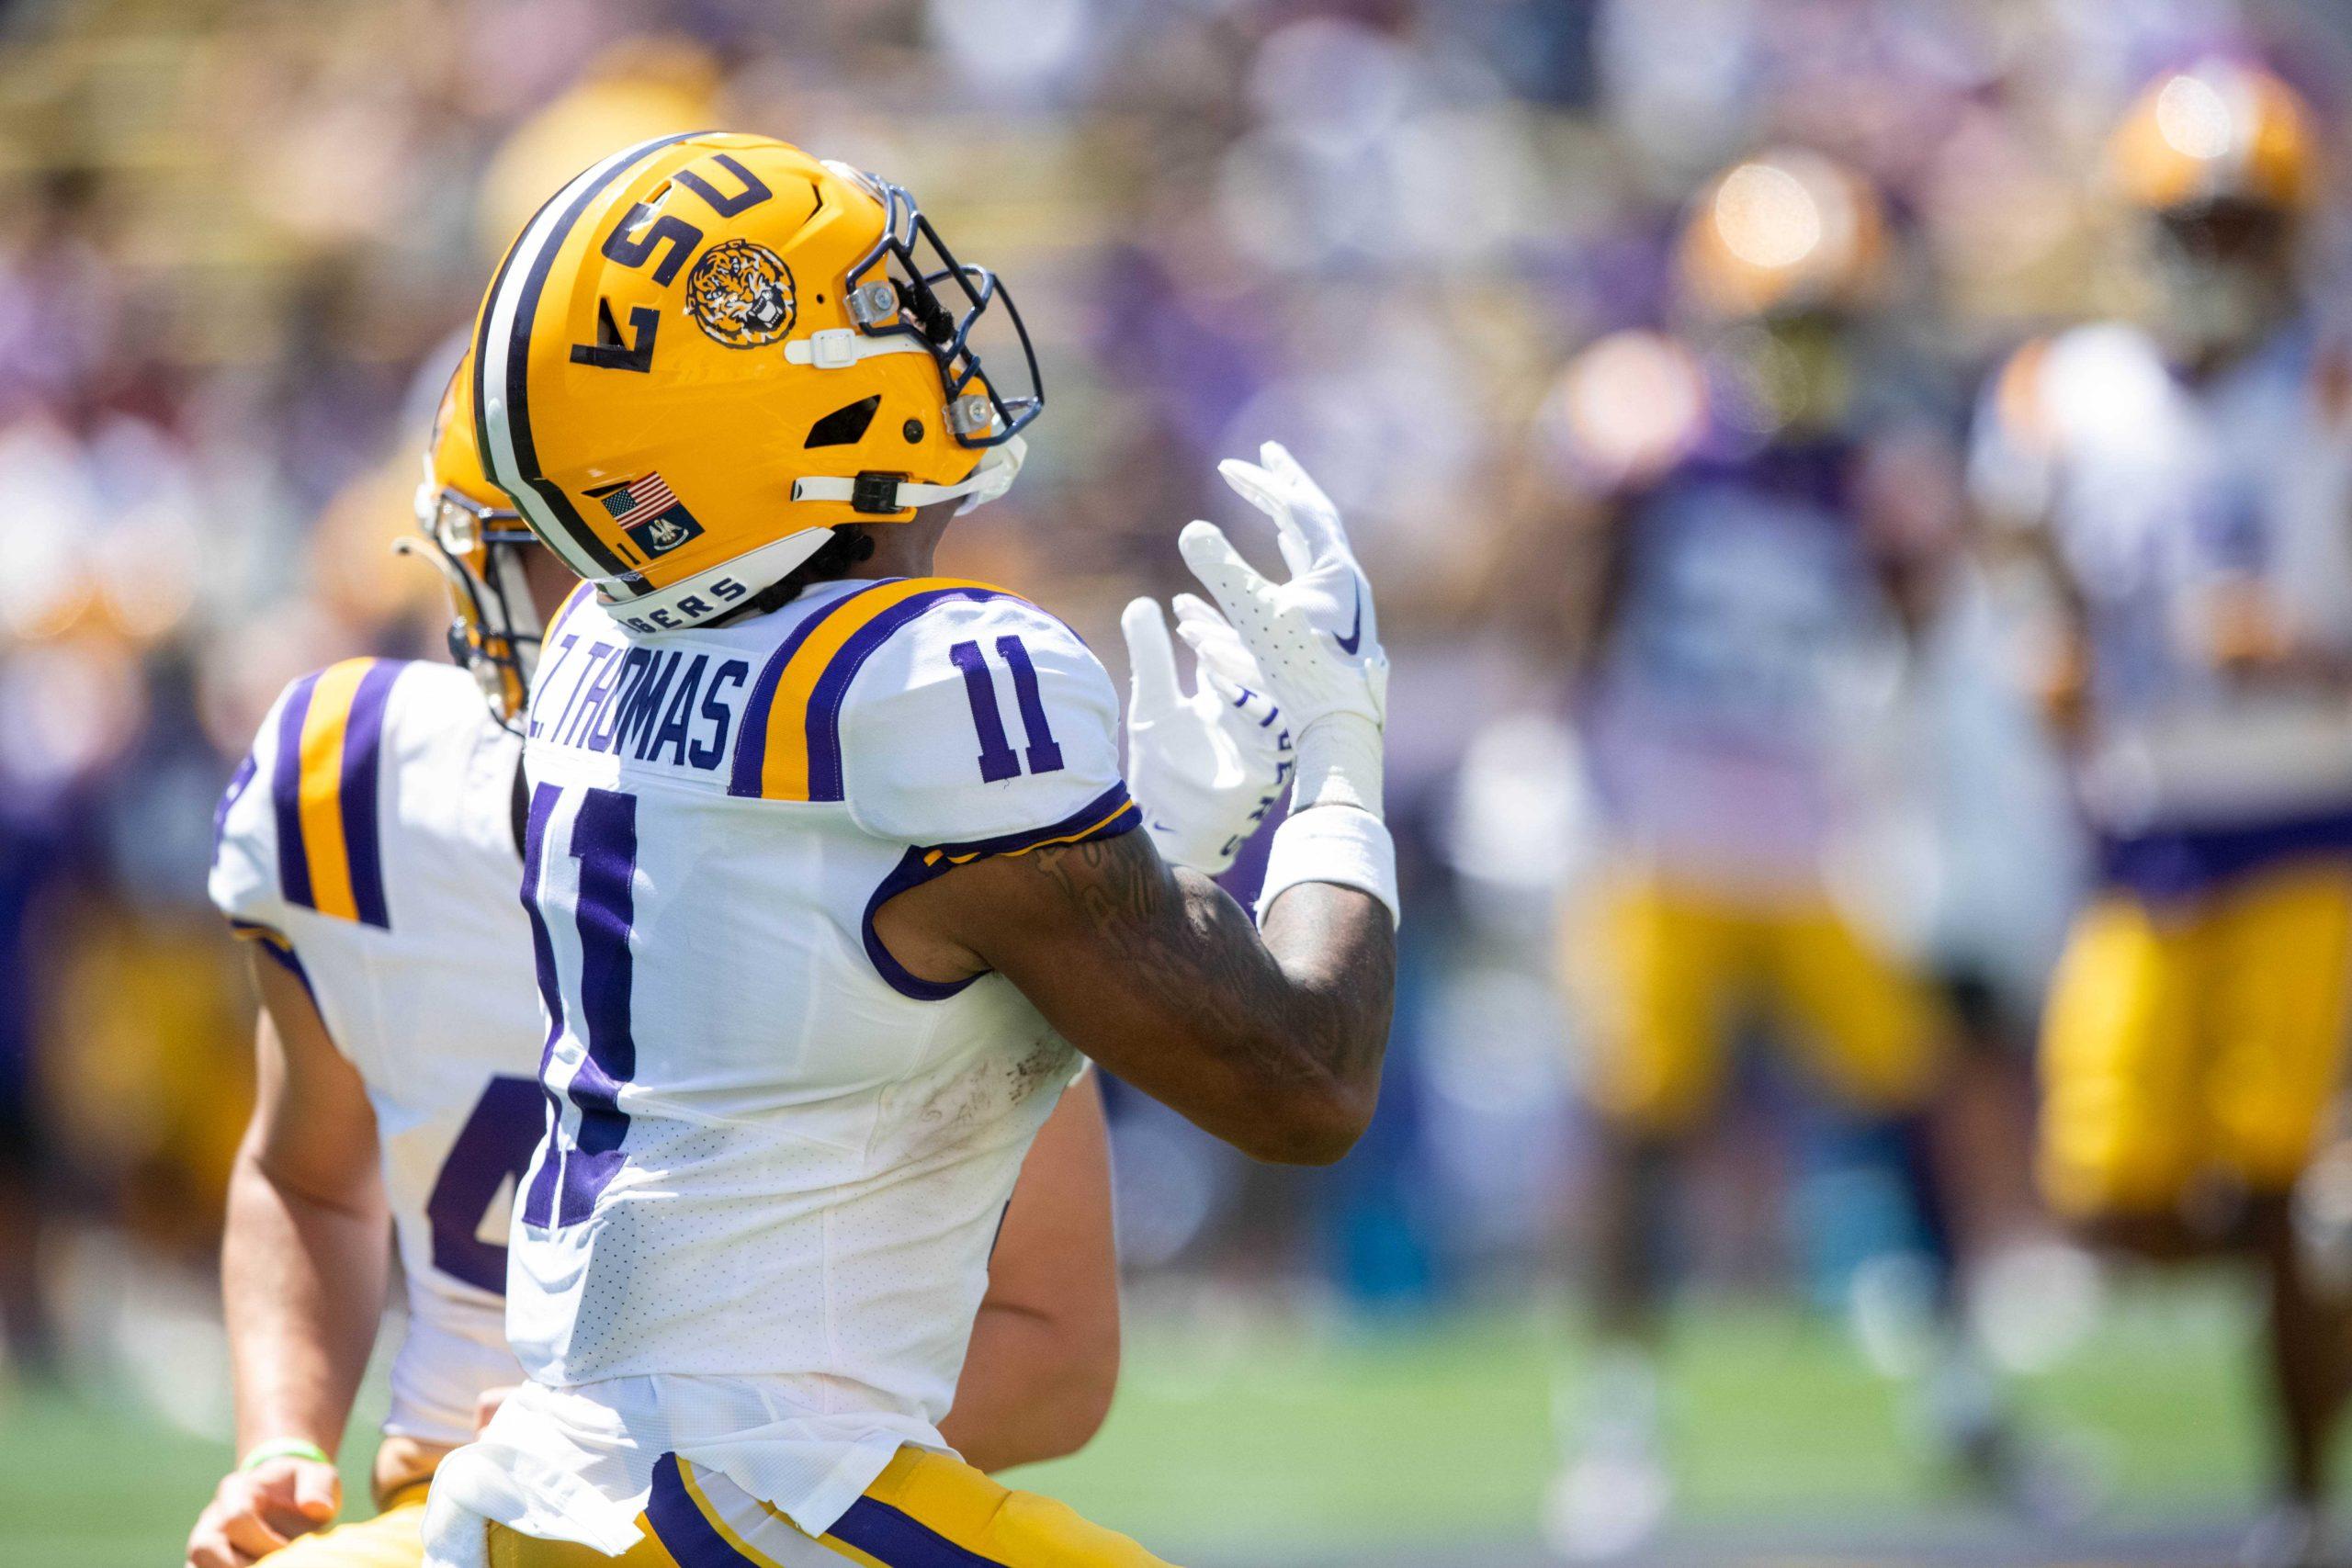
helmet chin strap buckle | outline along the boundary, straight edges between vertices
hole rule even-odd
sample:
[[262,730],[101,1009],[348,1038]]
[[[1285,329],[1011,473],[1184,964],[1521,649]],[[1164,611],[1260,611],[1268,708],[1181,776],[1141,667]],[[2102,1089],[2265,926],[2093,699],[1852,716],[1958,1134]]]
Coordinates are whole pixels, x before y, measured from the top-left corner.
[[853,479],[849,500],[853,510],[864,513],[888,514],[903,509],[898,494],[910,477],[902,472],[861,471]]
[[988,450],[968,478],[951,484],[938,484],[912,480],[906,473],[866,470],[853,476],[808,476],[794,480],[790,498],[796,502],[848,502],[854,511],[865,514],[887,514],[951,500],[964,500],[960,512],[1001,497],[1010,488],[1025,457],[1025,442],[1016,435],[1008,442]]

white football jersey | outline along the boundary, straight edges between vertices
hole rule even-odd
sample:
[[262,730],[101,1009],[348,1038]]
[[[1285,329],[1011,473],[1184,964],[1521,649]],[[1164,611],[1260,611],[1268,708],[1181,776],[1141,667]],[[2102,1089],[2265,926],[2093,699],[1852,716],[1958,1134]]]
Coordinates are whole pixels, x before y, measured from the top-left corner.
[[2204,386],[2179,378],[2145,333],[2104,322],[2027,344],[1987,387],[1976,425],[1970,479],[1979,503],[1996,519],[2046,521],[2088,604],[2092,646],[2093,750],[2084,779],[2086,799],[2104,827],[2120,832],[2168,825],[2251,822],[2352,804],[2352,710],[2326,692],[2246,688],[2216,667],[2209,652],[2214,588],[2255,584],[2298,641],[2352,656],[2352,370],[2300,326]]
[[875,936],[873,913],[893,895],[973,858],[1121,833],[1138,824],[1118,768],[1116,695],[1101,664],[1061,621],[985,584],[920,579],[828,582],[741,624],[659,634],[624,625],[581,592],[551,626],[530,707],[524,900],[535,912],[537,967],[551,1039],[543,1077],[560,1121],[528,1173],[514,1220],[509,1334],[533,1382],[436,1483],[465,1507],[535,1533],[623,1545],[663,1451],[718,1471],[820,1534],[907,1442],[934,1446],[960,1371],[996,1233],[1025,1150],[1080,1060],[1001,976],[936,985],[904,971]]
[[358,658],[294,682],[273,708],[221,803],[209,894],[229,919],[303,981],[335,1046],[361,1074],[377,1119],[383,1173],[405,1285],[408,1324],[392,1365],[389,1431],[443,1444],[465,1442],[474,1431],[477,1395],[520,1378],[503,1333],[507,1227],[515,1187],[548,1120],[536,1076],[544,1034],[533,989],[529,925],[515,897],[521,865],[512,824],[520,742],[492,719],[471,676],[453,666]]

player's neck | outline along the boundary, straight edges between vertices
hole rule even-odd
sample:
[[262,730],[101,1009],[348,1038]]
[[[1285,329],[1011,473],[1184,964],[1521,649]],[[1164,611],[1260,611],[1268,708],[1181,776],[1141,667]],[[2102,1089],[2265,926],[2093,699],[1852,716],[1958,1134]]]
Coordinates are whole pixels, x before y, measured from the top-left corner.
[[937,546],[954,510],[952,505],[927,508],[908,523],[868,526],[875,547],[871,553],[844,574],[850,578],[865,580],[933,576]]

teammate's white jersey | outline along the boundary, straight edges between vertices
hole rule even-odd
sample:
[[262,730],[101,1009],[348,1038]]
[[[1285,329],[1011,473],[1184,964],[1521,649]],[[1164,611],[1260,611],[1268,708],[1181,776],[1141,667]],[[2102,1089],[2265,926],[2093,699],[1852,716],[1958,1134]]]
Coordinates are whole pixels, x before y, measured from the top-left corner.
[[2172,372],[2155,344],[2135,328],[2109,323],[2081,327],[2024,347],[1988,387],[1977,423],[1970,480],[1980,504],[1996,518],[2046,523],[2088,603],[2092,644],[2094,749],[2084,779],[2088,804],[2108,830],[2250,822],[2352,805],[2352,708],[2325,692],[2248,688],[2218,670],[2211,653],[2216,588],[2255,585],[2297,641],[2352,657],[2352,391],[2346,367],[2299,326],[2204,387],[2191,386]]
[[872,914],[892,895],[972,858],[1126,831],[1138,822],[1117,767],[1117,698],[1099,662],[1061,622],[1012,595],[977,584],[926,579],[821,583],[782,609],[731,626],[648,636],[577,594],[551,628],[530,705],[524,900],[536,912],[538,975],[551,1031],[544,1079],[560,1120],[529,1172],[515,1216],[509,1331],[532,1382],[435,1483],[469,1509],[537,1533],[625,1545],[656,1461],[666,1450],[718,1471],[820,1534],[906,1443],[939,1445],[1001,1215],[1027,1146],[1080,1060],[1001,976],[939,986],[905,972],[875,937]]
[[360,658],[296,681],[276,704],[222,801],[209,893],[219,908],[304,982],[334,1044],[361,1074],[378,1124],[383,1176],[405,1281],[408,1321],[391,1371],[392,1403],[385,1430],[438,1443],[464,1443],[473,1433],[478,1394],[520,1377],[503,1329],[507,1224],[518,1179],[545,1127],[544,1100],[535,1080],[544,1034],[533,992],[529,926],[514,897],[521,869],[512,822],[520,743],[492,718],[471,677],[453,666]]

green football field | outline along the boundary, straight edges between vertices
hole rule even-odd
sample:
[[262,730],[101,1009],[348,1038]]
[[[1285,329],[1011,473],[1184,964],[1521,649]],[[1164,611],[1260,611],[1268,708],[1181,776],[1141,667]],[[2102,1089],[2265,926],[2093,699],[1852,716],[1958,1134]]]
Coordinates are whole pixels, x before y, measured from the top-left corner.
[[[1464,1315],[1414,1327],[1345,1328],[1209,1312],[1134,1325],[1121,1395],[1105,1431],[1085,1454],[1020,1476],[1182,1561],[1232,1564],[1351,1561],[1402,1564],[1533,1561],[1533,1511],[1550,1463],[1548,1388],[1565,1342],[1533,1315]],[[1686,1314],[1674,1359],[1685,1527],[1702,1540],[1896,1539],[1911,1525],[1934,1535],[1981,1518],[1927,1459],[1894,1390],[1864,1365],[1838,1325],[1785,1308],[1719,1303]],[[2239,1300],[2211,1286],[2139,1290],[2059,1365],[2018,1384],[2036,1416],[2078,1438],[2108,1479],[2109,1522],[2149,1530],[2219,1529],[2251,1508],[2256,1450]],[[173,1563],[186,1526],[228,1452],[97,1395],[17,1393],[0,1404],[0,1563],[44,1568],[115,1568]]]

